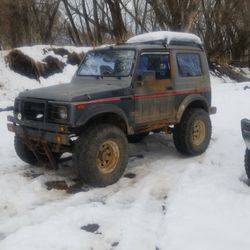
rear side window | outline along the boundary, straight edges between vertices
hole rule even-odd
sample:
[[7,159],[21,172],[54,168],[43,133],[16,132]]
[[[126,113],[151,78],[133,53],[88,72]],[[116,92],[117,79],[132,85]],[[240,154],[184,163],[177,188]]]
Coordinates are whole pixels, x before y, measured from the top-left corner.
[[202,74],[201,64],[200,55],[195,53],[178,53],[177,56],[177,60],[178,68],[180,76],[185,77],[192,77],[201,76]]

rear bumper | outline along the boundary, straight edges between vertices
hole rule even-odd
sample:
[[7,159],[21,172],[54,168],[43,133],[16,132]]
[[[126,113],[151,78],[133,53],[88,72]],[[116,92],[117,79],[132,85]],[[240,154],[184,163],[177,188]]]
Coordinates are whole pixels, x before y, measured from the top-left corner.
[[250,150],[250,120],[246,119],[242,119],[241,122],[241,127],[242,135],[248,149]]
[[71,141],[70,141],[68,128],[66,126],[54,124],[44,123],[29,121],[18,120],[18,119],[12,116],[8,116],[7,119],[10,123],[7,124],[8,130],[15,133],[17,135],[28,140],[44,142],[50,142],[50,143],[66,145],[68,146],[71,145]]

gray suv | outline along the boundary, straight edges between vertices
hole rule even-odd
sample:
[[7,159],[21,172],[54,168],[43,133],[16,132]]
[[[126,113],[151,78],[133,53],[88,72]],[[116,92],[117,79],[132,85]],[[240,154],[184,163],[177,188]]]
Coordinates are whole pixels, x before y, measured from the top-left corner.
[[8,117],[8,129],[15,133],[15,147],[17,155],[24,161],[33,165],[48,163],[55,168],[64,152],[72,152],[73,166],[77,171],[82,180],[93,186],[106,186],[115,182],[123,175],[128,159],[128,142],[134,143],[140,141],[151,132],[157,132],[162,131],[173,134],[173,139],[177,150],[182,154],[192,156],[201,154],[207,149],[211,136],[211,123],[209,115],[216,112],[216,108],[211,106],[211,91],[208,65],[205,52],[198,37],[184,34],[175,36],[176,33],[163,32],[163,39],[132,39],[127,43],[95,49],[87,53],[70,83],[21,92],[15,101],[14,115]]

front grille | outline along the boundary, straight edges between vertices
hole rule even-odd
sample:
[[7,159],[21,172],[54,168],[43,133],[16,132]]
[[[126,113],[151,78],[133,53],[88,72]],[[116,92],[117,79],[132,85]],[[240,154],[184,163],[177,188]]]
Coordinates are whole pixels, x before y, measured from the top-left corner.
[[59,114],[57,106],[50,104],[48,104],[48,119],[51,120],[55,120],[56,118],[56,116],[57,118]]
[[45,119],[45,104],[44,102],[40,102],[24,101],[23,106],[23,118],[26,120],[40,121],[44,121]]
[[16,98],[14,104],[14,113],[22,112],[21,111],[21,103],[20,99]]

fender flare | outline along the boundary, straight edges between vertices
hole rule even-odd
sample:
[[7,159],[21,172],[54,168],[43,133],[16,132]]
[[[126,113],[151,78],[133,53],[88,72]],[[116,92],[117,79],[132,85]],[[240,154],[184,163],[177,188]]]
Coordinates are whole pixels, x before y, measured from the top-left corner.
[[77,120],[75,124],[77,127],[82,126],[83,126],[89,121],[93,118],[98,116],[99,115],[112,114],[117,115],[124,121],[128,133],[130,132],[131,128],[129,125],[129,123],[126,115],[124,111],[117,106],[112,105],[108,104],[97,104],[99,105],[94,105],[85,110],[81,116]]
[[[182,102],[179,106],[179,108],[177,112],[176,118],[177,122],[181,122],[180,121],[184,113],[189,106],[195,103],[199,104],[199,108],[200,107],[204,109],[209,112],[209,104],[206,98],[203,96],[199,94],[195,94],[193,95],[187,96]],[[196,106],[195,104],[194,107]]]

